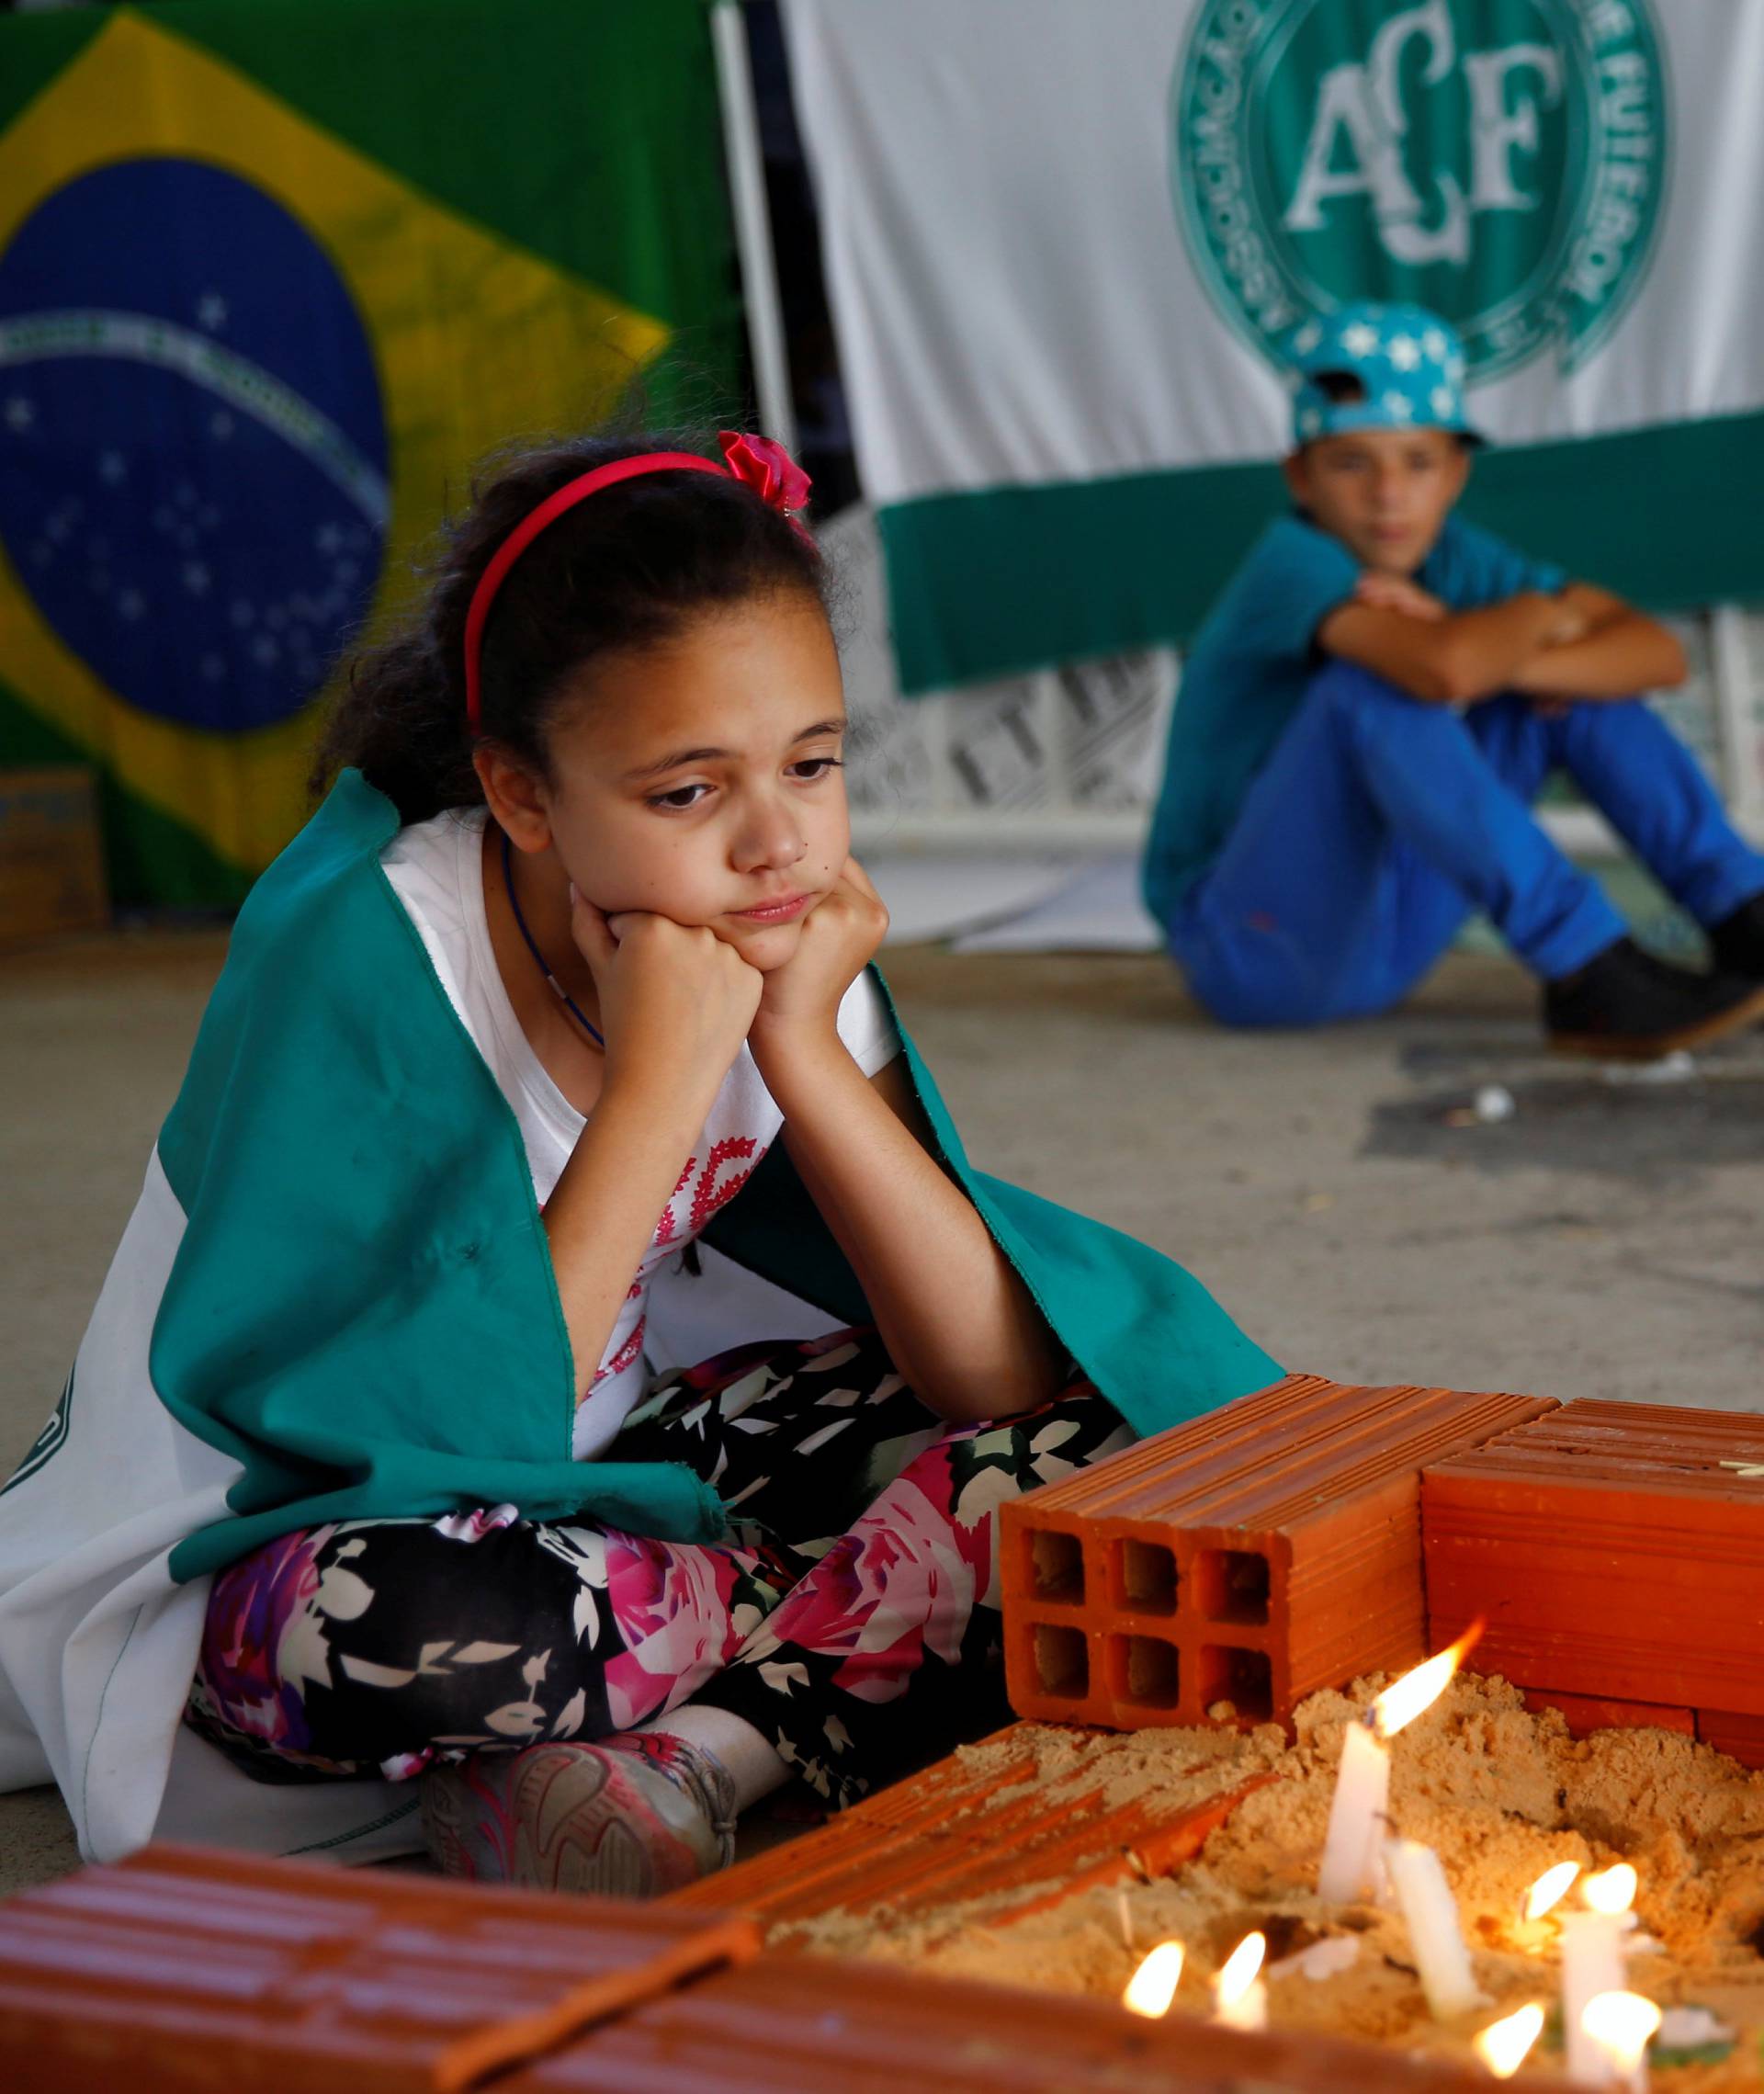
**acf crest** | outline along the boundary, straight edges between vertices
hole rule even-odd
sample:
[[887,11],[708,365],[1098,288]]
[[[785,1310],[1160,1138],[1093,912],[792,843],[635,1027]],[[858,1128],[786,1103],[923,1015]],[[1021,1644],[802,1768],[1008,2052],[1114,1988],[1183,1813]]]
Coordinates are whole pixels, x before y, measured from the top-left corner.
[[1643,278],[1659,212],[1669,150],[1665,72],[1646,0],[1430,0],[1396,9],[1376,0],[1202,0],[1172,82],[1172,184],[1179,219],[1204,284],[1230,323],[1276,363],[1291,328],[1312,313],[1361,297],[1419,303],[1451,320],[1462,334],[1472,381],[1498,377],[1549,347],[1566,371],[1582,364],[1611,330]]

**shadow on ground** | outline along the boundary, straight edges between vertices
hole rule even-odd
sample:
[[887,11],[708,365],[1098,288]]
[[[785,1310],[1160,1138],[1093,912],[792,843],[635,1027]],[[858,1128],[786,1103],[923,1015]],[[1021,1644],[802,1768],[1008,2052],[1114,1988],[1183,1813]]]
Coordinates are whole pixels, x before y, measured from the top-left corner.
[[1462,1164],[1480,1172],[1558,1172],[1620,1179],[1640,1189],[1687,1186],[1709,1172],[1764,1164],[1764,1049],[1749,1039],[1693,1058],[1677,1057],[1655,1069],[1544,1061],[1533,1047],[1516,1042],[1475,1050],[1442,1045],[1411,1047],[1403,1058],[1405,1074],[1427,1089],[1374,1103],[1361,1155]]

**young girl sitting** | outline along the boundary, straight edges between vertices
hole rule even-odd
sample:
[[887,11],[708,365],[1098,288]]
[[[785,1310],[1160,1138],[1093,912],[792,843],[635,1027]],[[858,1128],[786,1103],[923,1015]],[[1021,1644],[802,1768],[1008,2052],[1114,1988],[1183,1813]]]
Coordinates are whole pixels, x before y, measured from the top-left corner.
[[1186,1274],[1143,1246],[973,1172],[873,969],[887,914],[849,850],[840,673],[817,555],[797,517],[808,483],[775,445],[725,436],[721,461],[647,443],[572,442],[533,450],[499,472],[452,534],[410,629],[357,663],[320,757],[329,797],[253,894],[61,1408],[0,1500],[0,1783],[58,1779],[89,1853],[104,1858],[165,1833],[363,1857],[422,1834],[449,1872],[554,1886],[662,1892],[727,1862],[737,1813],[794,1774],[839,1806],[991,1714],[1000,1628],[994,1519],[1000,1501],[1277,1375]]

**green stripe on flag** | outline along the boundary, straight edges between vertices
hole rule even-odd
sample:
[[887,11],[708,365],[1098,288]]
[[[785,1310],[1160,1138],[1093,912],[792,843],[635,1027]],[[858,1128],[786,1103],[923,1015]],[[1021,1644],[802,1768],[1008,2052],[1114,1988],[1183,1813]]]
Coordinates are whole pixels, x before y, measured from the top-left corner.
[[[705,411],[706,382],[726,400],[740,365],[740,302],[733,272],[727,265],[729,232],[721,169],[721,122],[705,0],[582,0],[502,8],[463,0],[162,0],[153,18],[193,39],[439,201],[643,311],[691,321],[645,385],[652,416]],[[462,131],[478,133],[462,152]]]
[[37,16],[6,22],[6,64],[0,68],[0,129],[5,129],[106,25],[106,11],[94,8]]
[[[478,0],[160,0],[151,18],[196,41],[443,203],[646,311],[693,317],[649,388],[655,413],[714,413],[704,394],[732,396],[741,353],[739,289],[728,263],[729,219],[721,170],[721,122],[705,0],[581,0],[503,10]],[[1,130],[107,25],[109,8],[7,20],[0,85]],[[658,153],[657,141],[674,140],[677,151]]]
[[[1281,509],[1284,490],[1276,466],[1263,463],[1165,471],[1098,481],[944,494],[879,511],[901,688],[917,693],[1150,645],[1187,643],[1260,528]],[[1764,477],[1764,413],[1481,453],[1463,507],[1465,515],[1525,549],[1657,612],[1764,599],[1764,548],[1752,515],[1752,492]],[[1670,534],[1658,531],[1650,493],[1669,488],[1678,522]]]

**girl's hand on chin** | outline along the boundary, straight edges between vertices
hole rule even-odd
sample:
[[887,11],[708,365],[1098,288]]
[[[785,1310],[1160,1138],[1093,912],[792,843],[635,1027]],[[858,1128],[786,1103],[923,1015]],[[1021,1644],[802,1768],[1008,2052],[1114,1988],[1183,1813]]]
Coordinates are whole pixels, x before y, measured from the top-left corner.
[[888,929],[888,911],[855,858],[848,857],[834,886],[802,921],[796,950],[783,965],[766,972],[752,1036],[757,1049],[762,1040],[785,1034],[836,1036],[837,1013],[846,990],[879,948]]
[[660,915],[639,911],[606,916],[571,889],[572,934],[594,978],[605,1048],[607,1083],[639,1081],[665,1098],[701,1099],[705,1112],[741,1047],[758,1010],[763,977],[707,928],[684,926]]

